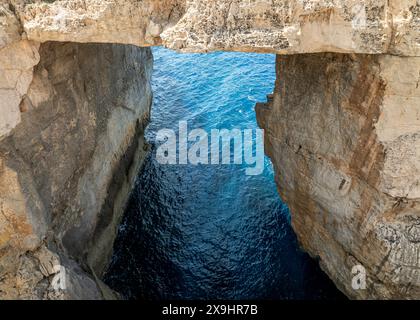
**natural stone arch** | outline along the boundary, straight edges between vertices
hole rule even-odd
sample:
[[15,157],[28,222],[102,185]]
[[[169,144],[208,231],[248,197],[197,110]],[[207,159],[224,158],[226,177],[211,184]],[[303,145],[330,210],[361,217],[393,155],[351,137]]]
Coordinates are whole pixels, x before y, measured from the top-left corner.
[[[17,149],[24,153],[30,149],[13,142],[32,140],[24,136],[33,108],[61,95],[54,87],[67,76],[85,78],[83,70],[67,70],[50,77],[40,68],[53,56],[58,58],[55,63],[65,62],[76,67],[66,49],[78,59],[106,59],[106,54],[132,58],[119,63],[134,66],[136,54],[147,62],[147,49],[108,45],[96,46],[100,56],[93,58],[86,54],[93,45],[45,43],[51,41],[122,43],[148,46],[162,44],[178,50],[200,52],[223,50],[265,52],[302,55],[278,57],[276,90],[272,101],[258,109],[259,122],[267,131],[266,148],[278,172],[276,177],[281,195],[291,208],[294,228],[304,248],[320,259],[321,266],[348,296],[358,298],[419,298],[418,250],[419,176],[419,57],[419,4],[415,1],[286,1],[207,1],[147,0],[140,2],[132,0],[46,1],[9,0],[0,4],[0,107],[4,116],[0,120],[0,184],[2,208],[0,242],[2,272],[6,275],[0,286],[6,297],[37,297],[38,284],[45,285],[44,279],[55,272],[50,264],[60,261],[69,267],[73,285],[70,297],[101,298],[100,288],[108,298],[109,293],[99,280],[95,283],[95,269],[100,270],[106,258],[90,251],[87,258],[77,248],[68,252],[53,244],[42,245],[47,234],[56,232],[52,238],[62,239],[71,229],[82,226],[81,231],[70,232],[80,240],[86,236],[99,253],[104,247],[103,236],[91,230],[108,231],[118,220],[118,215],[106,215],[105,219],[100,219],[103,207],[115,205],[105,202],[103,195],[93,208],[88,202],[74,206],[68,193],[58,204],[68,213],[69,223],[56,219],[61,227],[49,226],[46,206],[51,204],[40,196],[40,188],[33,174],[37,167],[29,156],[25,161],[10,161]],[[115,177],[114,170],[128,158],[134,159],[144,144],[135,142],[143,127],[150,101],[146,98],[139,109],[132,108],[128,97],[107,115],[85,113],[86,127],[96,132],[102,119],[102,135],[91,134],[95,143],[103,136],[117,137],[111,153],[117,160],[110,160],[100,186],[86,175],[77,176],[78,192],[89,189],[102,196]],[[351,266],[362,262],[371,276],[368,291],[354,291],[350,286]],[[307,125],[292,127],[281,118],[287,114],[291,118],[300,107],[299,117]],[[96,174],[101,172],[100,151],[94,161],[84,164]],[[127,160],[130,170],[122,184],[129,188],[132,172],[138,165]],[[122,133],[108,127],[112,122],[126,124]],[[76,89],[75,100],[86,96],[86,87]],[[69,255],[75,255],[88,273],[83,273]],[[120,195],[114,194],[117,205],[124,202],[124,187]],[[91,225],[86,230],[81,212],[87,213]],[[142,92],[146,97],[150,96],[146,75]],[[6,267],[16,265],[19,258],[22,269],[9,271]],[[88,110],[81,99],[76,103],[82,113]],[[319,121],[324,122],[321,128],[328,135],[318,135]],[[45,138],[50,144],[57,144],[53,134]],[[56,172],[43,170],[49,180]],[[128,75],[114,72],[115,80]],[[19,283],[18,289],[11,290],[12,283]],[[336,53],[307,55],[326,51]],[[67,242],[72,243],[75,239],[69,236]]]

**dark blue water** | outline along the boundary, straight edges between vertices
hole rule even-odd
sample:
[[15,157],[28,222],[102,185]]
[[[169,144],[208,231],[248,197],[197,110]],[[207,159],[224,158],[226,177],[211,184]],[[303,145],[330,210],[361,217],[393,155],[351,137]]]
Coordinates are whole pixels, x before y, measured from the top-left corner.
[[104,281],[128,298],[147,299],[334,299],[343,297],[313,260],[300,250],[290,224],[288,209],[281,201],[277,192],[270,161],[266,157],[264,174],[248,177],[245,172],[246,165],[163,165],[156,162],[154,139],[156,132],[163,128],[177,129],[179,120],[187,120],[189,128],[212,129],[257,128],[254,106],[257,101],[265,101],[266,94],[272,92],[275,79],[275,55],[234,53],[180,54],[157,47],[153,52],[155,61],[153,78],[154,102],[151,121],[146,134],[148,140],[152,145],[152,150],[141,171],[124,216],[114,248],[114,255]]

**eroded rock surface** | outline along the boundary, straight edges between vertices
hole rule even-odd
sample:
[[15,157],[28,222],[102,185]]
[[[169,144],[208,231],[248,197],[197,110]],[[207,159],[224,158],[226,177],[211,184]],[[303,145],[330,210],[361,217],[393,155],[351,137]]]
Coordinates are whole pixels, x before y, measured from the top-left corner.
[[[41,45],[39,52],[40,62],[35,68],[32,79],[20,104],[21,121],[0,144],[0,298],[50,298],[55,291],[51,289],[51,275],[58,273],[51,268],[61,265],[66,268],[68,288],[57,297],[70,298],[102,298],[103,294],[94,278],[88,273],[100,275],[110,255],[118,221],[133,181],[144,155],[143,129],[147,122],[151,100],[150,82],[152,61],[150,49],[143,49],[131,46],[90,44],[86,45],[67,43],[46,43]],[[42,260],[37,252],[43,252]],[[46,263],[50,268],[42,267]]]
[[193,0],[187,2],[186,14],[175,26],[164,31],[162,38],[168,47],[184,51],[201,51],[224,50],[269,52],[285,54],[323,52],[374,53],[388,53],[411,56],[416,56],[420,54],[419,3],[415,1],[385,0],[353,1],[343,0],[334,1],[328,0],[260,0],[256,1],[246,0]]
[[[277,173],[276,178],[280,194],[289,206],[292,213],[292,224],[304,249],[320,260],[320,264],[340,289],[352,298],[420,298],[419,243],[420,205],[419,197],[420,161],[420,91],[418,84],[420,58],[404,58],[387,56],[348,55],[328,53],[277,57],[277,83],[271,103],[257,105],[257,114],[260,125],[265,129],[266,151],[272,160]],[[366,290],[355,290],[352,285],[353,274],[352,269],[359,264],[366,269],[367,285]]]
[[28,38],[40,42],[51,40],[56,41],[91,42],[119,43],[143,46],[157,45],[161,44],[160,33],[166,28],[172,26],[181,18],[185,9],[185,1],[175,0],[81,0],[46,1],[27,1],[27,5],[21,5],[19,15]]

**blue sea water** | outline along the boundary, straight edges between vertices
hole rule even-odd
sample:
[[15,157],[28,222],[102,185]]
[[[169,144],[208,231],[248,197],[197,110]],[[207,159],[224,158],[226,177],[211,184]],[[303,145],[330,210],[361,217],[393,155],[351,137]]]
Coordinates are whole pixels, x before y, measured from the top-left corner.
[[275,56],[266,54],[232,53],[180,54],[161,48],[153,48],[154,66],[153,80],[154,100],[150,125],[147,129],[146,138],[153,147],[139,175],[122,221],[114,247],[114,255],[104,280],[127,298],[140,299],[338,299],[343,297],[318,266],[317,262],[300,250],[290,224],[289,212],[277,193],[271,162],[266,158],[263,174],[255,176],[245,175],[246,165],[161,165],[156,160],[155,136],[157,131],[163,128],[177,129],[179,120],[188,121],[189,128],[217,129],[257,129],[254,104],[265,100],[267,94],[273,91],[275,76]]

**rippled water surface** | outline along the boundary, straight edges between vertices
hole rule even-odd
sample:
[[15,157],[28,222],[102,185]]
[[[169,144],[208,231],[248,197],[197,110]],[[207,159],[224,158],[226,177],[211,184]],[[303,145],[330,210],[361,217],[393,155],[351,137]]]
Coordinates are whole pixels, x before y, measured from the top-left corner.
[[272,92],[275,79],[275,55],[235,53],[181,54],[156,47],[153,51],[155,61],[153,78],[154,100],[151,123],[147,130],[147,139],[152,145],[152,150],[141,171],[123,219],[115,245],[113,258],[105,279],[108,284],[128,298],[147,299],[251,299],[255,298],[280,299],[334,299],[342,297],[315,262],[299,249],[291,227],[288,209],[280,200],[275,186],[271,162],[266,157],[264,173],[258,176],[246,176],[245,171],[246,165],[160,165],[155,158],[154,138],[157,130],[164,128],[177,128],[180,120],[187,120],[189,128],[227,128],[257,128],[254,107],[256,101],[265,101],[267,93]]

